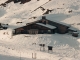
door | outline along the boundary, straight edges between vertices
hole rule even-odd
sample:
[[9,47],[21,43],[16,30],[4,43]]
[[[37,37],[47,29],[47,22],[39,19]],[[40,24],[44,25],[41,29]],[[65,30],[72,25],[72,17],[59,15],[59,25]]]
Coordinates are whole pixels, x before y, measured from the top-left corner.
[[38,30],[36,29],[31,29],[27,32],[29,32],[29,34],[38,34]]

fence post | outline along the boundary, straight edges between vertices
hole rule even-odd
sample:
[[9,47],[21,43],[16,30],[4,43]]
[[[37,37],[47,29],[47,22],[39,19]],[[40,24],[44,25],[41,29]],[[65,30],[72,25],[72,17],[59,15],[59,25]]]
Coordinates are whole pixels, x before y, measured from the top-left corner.
[[32,58],[34,59],[38,58],[36,56],[37,54],[36,53],[32,53]]

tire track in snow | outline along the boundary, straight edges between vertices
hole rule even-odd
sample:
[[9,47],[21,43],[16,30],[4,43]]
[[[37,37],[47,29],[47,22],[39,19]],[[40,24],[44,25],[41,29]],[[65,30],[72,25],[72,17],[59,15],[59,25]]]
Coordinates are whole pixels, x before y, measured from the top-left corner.
[[38,9],[42,6],[50,2],[50,0],[49,1],[43,4],[37,8],[32,11],[31,13],[37,10]]

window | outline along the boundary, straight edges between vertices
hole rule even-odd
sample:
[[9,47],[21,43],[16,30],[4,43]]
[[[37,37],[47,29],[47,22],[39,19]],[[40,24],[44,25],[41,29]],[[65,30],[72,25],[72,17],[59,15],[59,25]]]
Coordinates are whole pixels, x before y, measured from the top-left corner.
[[46,24],[48,24],[48,21],[46,19]]
[[51,32],[51,30],[48,30],[48,32]]

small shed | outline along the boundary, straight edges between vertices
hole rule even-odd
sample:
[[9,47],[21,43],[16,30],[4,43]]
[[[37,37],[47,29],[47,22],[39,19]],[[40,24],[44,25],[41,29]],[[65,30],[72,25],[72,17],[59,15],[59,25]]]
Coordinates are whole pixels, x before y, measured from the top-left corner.
[[78,37],[78,33],[79,34],[76,30],[76,32],[74,32],[73,31],[72,36],[77,37]]
[[0,23],[0,30],[4,30],[8,28],[8,24],[4,24]]

